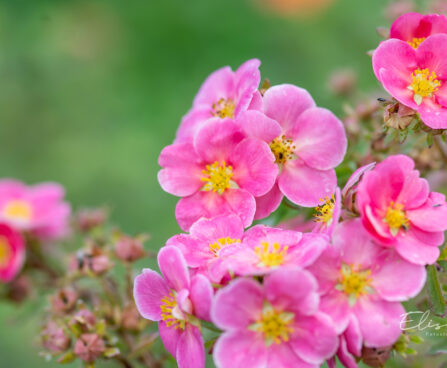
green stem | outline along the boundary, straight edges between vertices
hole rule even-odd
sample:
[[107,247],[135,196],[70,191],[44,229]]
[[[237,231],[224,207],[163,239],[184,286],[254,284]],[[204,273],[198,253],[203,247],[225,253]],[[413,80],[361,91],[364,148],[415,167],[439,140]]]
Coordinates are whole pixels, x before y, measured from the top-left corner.
[[202,326],[203,327],[211,331],[218,332],[216,333],[221,333],[222,331],[213,324],[210,322],[204,321],[202,320],[200,321]]

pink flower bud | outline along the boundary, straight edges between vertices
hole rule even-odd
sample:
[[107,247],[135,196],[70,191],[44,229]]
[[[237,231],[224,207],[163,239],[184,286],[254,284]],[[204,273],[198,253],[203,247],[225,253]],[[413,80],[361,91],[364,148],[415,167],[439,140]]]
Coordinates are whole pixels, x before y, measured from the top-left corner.
[[93,362],[100,357],[105,350],[105,343],[99,335],[95,334],[82,334],[76,342],[74,347],[74,351],[75,355],[85,362],[89,363]]
[[65,351],[69,348],[71,341],[69,337],[65,333],[63,328],[58,326],[54,321],[50,321],[42,332],[41,335],[42,339],[42,343],[45,349],[46,349],[52,353],[61,353]]
[[144,251],[143,242],[139,239],[126,236],[122,236],[116,244],[115,249],[116,256],[122,260],[129,262],[132,262],[144,257],[145,253]]
[[84,331],[87,331],[93,328],[96,323],[97,319],[95,315],[88,309],[84,308],[83,308],[76,312],[71,321],[72,324],[78,323],[84,327]]
[[415,8],[415,4],[410,0],[399,0],[391,3],[385,10],[385,17],[391,21],[393,21],[402,15],[406,13],[414,12]]
[[77,220],[77,226],[81,231],[86,232],[90,231],[90,230],[101,225],[105,222],[107,218],[107,212],[103,209],[86,209],[79,211],[76,220]]
[[329,87],[332,92],[336,95],[345,96],[350,94],[355,89],[357,78],[355,72],[351,69],[341,69],[333,72],[330,77],[329,83]]
[[76,302],[78,298],[78,293],[72,288],[67,287],[59,290],[56,294],[52,296],[51,301],[52,308],[55,313],[67,313],[73,310],[75,306]]

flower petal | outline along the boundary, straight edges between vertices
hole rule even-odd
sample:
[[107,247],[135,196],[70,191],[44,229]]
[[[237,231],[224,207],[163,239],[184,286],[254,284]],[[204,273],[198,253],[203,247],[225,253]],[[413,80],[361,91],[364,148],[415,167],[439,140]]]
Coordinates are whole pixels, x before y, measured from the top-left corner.
[[200,331],[197,327],[187,324],[184,333],[181,335],[177,345],[176,354],[176,358],[179,368],[205,368],[205,352],[203,339]]
[[183,289],[189,289],[190,285],[190,279],[189,272],[187,267],[186,262],[181,252],[177,247],[171,246],[165,246],[159,251],[158,256],[158,262],[160,270],[168,284],[170,288],[179,291]]

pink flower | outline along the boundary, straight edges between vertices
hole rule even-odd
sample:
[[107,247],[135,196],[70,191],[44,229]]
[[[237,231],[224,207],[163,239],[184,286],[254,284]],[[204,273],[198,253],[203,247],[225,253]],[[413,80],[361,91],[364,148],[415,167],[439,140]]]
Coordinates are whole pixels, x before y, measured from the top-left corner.
[[227,215],[208,219],[203,218],[192,225],[189,234],[183,234],[177,235],[168,240],[167,245],[173,245],[178,247],[184,255],[187,265],[208,277],[214,283],[220,283],[228,273],[225,260],[226,260],[225,251],[230,247],[240,243],[244,233],[244,225],[238,216],[234,215]]
[[28,187],[24,184],[18,181],[8,179],[0,180],[0,220],[21,231],[30,232],[37,237],[45,240],[59,238],[67,234],[68,230],[68,218],[70,214],[70,208],[69,204],[63,201],[65,193],[63,187],[55,183],[44,183]]
[[335,230],[332,239],[333,243],[309,269],[318,280],[321,298],[321,310],[331,316],[335,324],[337,333],[342,333],[347,327],[350,320],[354,318],[358,323],[362,338],[366,347],[379,347],[391,345],[397,340],[401,333],[400,324],[401,316],[405,311],[399,302],[407,300],[417,295],[424,286],[426,275],[424,267],[407,262],[396,254],[394,250],[381,247],[373,243],[372,239],[364,229],[359,219],[342,222]]
[[403,155],[395,155],[387,158],[373,170],[365,174],[359,185],[356,200],[357,206],[365,227],[377,241],[386,246],[395,248],[398,253],[406,260],[413,263],[423,265],[434,263],[439,255],[439,247],[444,241],[444,232],[447,228],[447,206],[444,195],[434,192],[430,192],[427,181],[419,177],[419,172],[414,169],[414,163],[412,159]]
[[425,124],[434,129],[447,128],[447,34],[437,34],[427,38],[416,50],[406,42],[398,39],[391,39],[380,44],[373,54],[373,67],[376,76],[383,86],[385,90],[401,103],[417,111]]
[[[339,338],[339,347],[337,352],[337,356],[339,360],[344,367],[349,368],[356,368],[358,367],[356,358],[361,357],[362,353],[362,337],[359,325],[357,320],[355,317],[351,317],[348,326],[344,332]],[[336,368],[336,362],[334,356],[328,363],[329,368]]]
[[214,362],[218,368],[257,368],[266,367],[283,368],[296,367],[315,368],[320,366],[324,361],[335,353],[337,346],[337,337],[330,319],[318,309],[319,300],[317,292],[317,283],[310,273],[297,267],[286,267],[277,270],[265,277],[262,285],[251,279],[238,279],[217,292],[212,308],[212,318],[214,323],[224,331],[217,341],[213,351]]
[[134,298],[140,314],[147,319],[158,322],[160,336],[167,350],[175,357],[180,368],[205,368],[205,354],[202,336],[198,326],[198,318],[206,320],[210,319],[209,315],[213,290],[208,280],[202,275],[196,275],[191,279],[186,263],[179,249],[172,246],[166,246],[159,251],[158,262],[163,277],[154,271],[146,268],[135,280],[134,287]]
[[234,73],[229,66],[220,69],[212,73],[204,82],[194,100],[192,109],[184,117],[177,133],[176,142],[188,142],[192,141],[195,134],[209,119],[215,117],[223,119],[228,118],[232,119],[238,116],[240,112],[247,110],[254,98],[253,105],[261,98],[257,90],[260,80],[260,73],[259,71],[260,61],[256,59],[252,59],[242,64]]
[[[275,161],[279,169],[279,174],[276,185],[265,195],[257,199],[257,211],[254,219],[264,218],[274,211],[279,205],[284,195],[293,202],[299,205],[309,207],[317,206],[321,199],[334,193],[336,185],[336,177],[334,168],[343,160],[347,145],[345,133],[342,123],[328,110],[316,107],[312,98],[307,91],[298,87],[284,84],[270,88],[265,92],[263,99],[263,107],[266,118],[257,120],[257,124],[256,135],[267,142],[275,157]],[[250,124],[251,115],[245,114],[238,118],[239,124],[243,126]]]
[[317,224],[313,230],[313,232],[317,232],[326,234],[331,236],[333,232],[339,221],[341,214],[341,193],[339,188],[337,187],[334,195],[325,197],[320,205],[316,207],[316,212],[314,215],[315,220]]
[[23,265],[25,258],[25,245],[21,235],[9,226],[4,224],[0,224],[0,282],[10,282],[20,271]]
[[165,147],[159,158],[159,164],[163,168],[158,175],[159,182],[164,190],[176,196],[184,197],[178,203],[176,209],[176,218],[181,228],[186,231],[190,228],[192,224],[202,217],[208,218],[231,213],[237,214],[242,220],[245,226],[249,226],[252,222],[256,206],[254,197],[264,195],[272,188],[278,172],[274,156],[266,143],[256,138],[245,138],[239,126],[230,119],[215,119],[206,123],[196,135],[193,143],[180,143]]
[[447,33],[447,16],[435,14],[425,15],[417,13],[406,13],[395,20],[390,30],[390,38],[400,39],[406,42],[416,50],[422,42],[431,35],[442,33]]
[[240,245],[228,249],[225,254],[226,258],[225,263],[230,270],[239,275],[262,275],[284,266],[294,266],[307,267],[316,260],[326,247],[328,243],[328,239],[325,235],[309,233],[305,234],[295,231],[272,228],[262,225],[257,225],[247,231],[244,236]]

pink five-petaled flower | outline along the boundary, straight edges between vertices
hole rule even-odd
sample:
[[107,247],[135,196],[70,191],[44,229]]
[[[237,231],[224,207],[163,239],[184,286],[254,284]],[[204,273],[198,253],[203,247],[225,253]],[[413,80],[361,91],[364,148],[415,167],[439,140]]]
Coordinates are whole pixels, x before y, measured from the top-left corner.
[[417,111],[425,124],[434,129],[447,128],[447,34],[437,34],[427,38],[416,50],[406,42],[398,39],[390,39],[380,44],[373,54],[373,66],[375,75],[382,84],[385,90],[401,103]]
[[400,324],[401,316],[405,311],[400,302],[416,296],[424,286],[426,275],[424,267],[410,263],[401,258],[393,249],[389,249],[376,245],[363,227],[360,218],[343,222],[335,229],[332,239],[332,244],[309,269],[318,280],[321,298],[321,310],[331,316],[335,324],[337,333],[343,333],[352,317],[357,320],[364,344],[368,347],[381,347],[393,344],[401,334]]
[[176,206],[176,218],[181,228],[186,231],[201,217],[210,218],[220,215],[234,213],[241,217],[245,227],[252,223],[256,207],[254,197],[266,194],[273,186],[278,173],[278,169],[274,162],[275,158],[266,142],[255,138],[246,138],[239,126],[230,119],[218,119],[214,118],[199,130],[196,135],[193,143],[179,143],[165,147],[159,158],[159,163],[163,168],[158,175],[159,182],[164,190],[174,195],[182,197]]
[[9,282],[18,274],[22,267],[25,257],[25,245],[22,236],[8,225],[4,224],[0,224],[0,282]]
[[401,257],[413,263],[423,265],[434,263],[439,255],[439,246],[444,242],[444,232],[447,228],[447,206],[444,195],[434,192],[430,192],[427,181],[419,177],[419,172],[414,169],[414,161],[406,155],[395,155],[389,157],[379,164],[373,170],[366,173],[359,185],[356,197],[356,203],[365,227],[377,241],[386,246],[395,248]]
[[183,117],[181,124],[177,132],[176,142],[192,141],[195,134],[210,118],[214,117],[221,118],[234,118],[238,116],[240,112],[244,111],[250,108],[259,108],[261,97],[257,90],[260,80],[260,70],[259,72],[260,61],[256,59],[252,59],[242,64],[234,73],[229,66],[220,69],[212,73],[204,82],[194,100],[192,109]]
[[406,13],[395,20],[390,30],[390,38],[394,39],[399,39],[404,41],[414,48],[417,49],[422,42],[431,35],[442,33],[447,33],[447,16],[435,14],[424,15],[417,13]]
[[38,238],[45,240],[59,238],[68,234],[68,218],[70,214],[70,205],[64,201],[65,190],[59,184],[53,183],[44,183],[28,187],[24,184],[15,180],[4,179],[0,181],[0,221],[4,222],[18,230],[31,233]]
[[[346,151],[347,143],[345,132],[342,124],[337,117],[328,110],[317,107],[309,93],[304,89],[291,85],[284,84],[268,88],[263,97],[263,105],[264,113],[269,119],[258,120],[264,130],[274,130],[276,137],[268,142],[271,150],[275,156],[275,161],[279,169],[279,174],[277,182],[270,192],[257,199],[257,211],[255,219],[266,217],[278,207],[284,195],[293,202],[299,205],[309,207],[317,206],[322,198],[334,193],[337,181],[334,168],[342,161]],[[271,124],[272,119],[279,124],[275,127]]]
[[266,276],[262,285],[251,279],[237,279],[216,293],[212,308],[212,318],[214,323],[225,332],[217,340],[213,354],[215,363],[218,368],[313,368],[320,367],[324,360],[335,354],[337,346],[337,338],[331,319],[319,311],[319,300],[316,281],[309,272],[302,270],[298,267],[283,267]]
[[315,261],[325,249],[328,243],[328,237],[322,234],[310,233],[304,234],[300,232],[289,230],[284,230],[277,228],[272,228],[262,225],[257,225],[247,231],[244,236],[240,245],[237,245],[227,249],[225,253],[225,263],[227,268],[238,275],[262,275],[273,271],[281,267],[292,266],[307,267]]
[[225,215],[209,219],[202,218],[192,225],[189,234],[182,234],[176,235],[167,241],[167,245],[177,246],[181,250],[188,265],[190,267],[209,278],[214,283],[220,283],[225,276],[229,274],[225,263],[226,258],[225,254],[228,248],[240,243],[244,233],[244,225],[238,216],[234,215]]
[[138,310],[143,317],[150,320],[159,322],[159,333],[165,347],[176,359],[180,368],[203,368],[205,364],[205,354],[202,336],[198,326],[198,319],[210,320],[209,316],[213,291],[209,281],[202,275],[197,275],[191,278],[185,261],[179,249],[172,246],[168,246],[161,249],[158,255],[158,263],[163,277],[153,270],[146,269],[135,279],[134,288],[134,297]]

